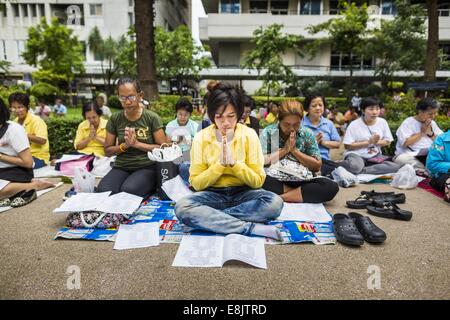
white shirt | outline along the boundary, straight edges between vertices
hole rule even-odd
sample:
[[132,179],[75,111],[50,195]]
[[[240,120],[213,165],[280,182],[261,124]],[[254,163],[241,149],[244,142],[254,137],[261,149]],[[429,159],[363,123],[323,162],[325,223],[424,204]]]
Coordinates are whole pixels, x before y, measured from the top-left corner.
[[[396,132],[397,137],[396,152],[396,156],[405,153],[409,153],[415,156],[418,155],[424,155],[428,154],[428,149],[432,146],[433,141],[430,137],[426,136],[422,136],[418,141],[413,144],[406,147],[403,146],[406,140],[413,135],[421,132],[422,123],[415,119],[415,117],[410,117],[404,120]],[[442,134],[443,132],[438,126],[435,121],[431,122],[432,129],[436,136]]]
[[[19,124],[14,122],[8,121],[8,128],[5,134],[0,140],[0,153],[11,156],[17,157],[19,153],[28,148],[30,148],[30,146],[28,138],[24,128]],[[16,167],[16,165],[4,162],[0,160],[0,168]]]
[[[364,123],[363,117],[358,119],[351,122],[346,130],[343,142],[346,146],[357,142],[366,141],[370,139],[373,135],[377,134],[380,136],[380,140],[385,140],[391,142],[393,141],[393,137],[389,128],[387,121],[383,118],[377,117],[374,125],[368,126]],[[381,148],[377,145],[369,145],[369,146],[354,150],[345,150],[344,156],[351,153],[355,153],[364,158],[371,158],[381,153]]]
[[112,113],[109,107],[105,105],[101,108],[103,114],[106,118],[110,118],[112,115]]

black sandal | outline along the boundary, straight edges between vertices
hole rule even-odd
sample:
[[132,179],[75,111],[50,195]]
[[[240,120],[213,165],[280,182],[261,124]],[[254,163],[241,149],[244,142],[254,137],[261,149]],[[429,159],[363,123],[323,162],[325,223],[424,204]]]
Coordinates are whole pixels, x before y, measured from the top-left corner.
[[3,198],[5,199],[0,200],[0,207],[7,207],[11,206],[11,202],[16,198],[21,196],[27,191],[23,190],[8,198]]
[[37,194],[35,189],[31,189],[31,190],[25,192],[12,200],[10,206],[16,208],[16,207],[20,207],[28,204],[35,200],[37,198]]
[[406,198],[404,193],[395,194],[394,192],[390,193],[379,193],[377,194],[373,192],[364,192],[363,190],[362,194],[352,201],[346,201],[347,208],[358,209],[365,209],[368,205],[372,205],[376,202],[390,202],[400,204],[406,202]]
[[364,238],[358,230],[353,219],[344,214],[338,213],[333,215],[334,234],[335,234],[337,240],[342,243],[349,245],[356,246],[361,246],[364,242]]
[[387,237],[385,232],[373,223],[371,219],[368,217],[355,212],[351,212],[347,215],[356,222],[355,224],[359,232],[363,235],[365,241],[372,243],[381,243],[385,241]]
[[400,209],[395,203],[391,202],[377,202],[376,200],[375,205],[367,205],[367,211],[371,214],[375,216],[386,218],[408,221],[412,219],[412,212],[410,211]]

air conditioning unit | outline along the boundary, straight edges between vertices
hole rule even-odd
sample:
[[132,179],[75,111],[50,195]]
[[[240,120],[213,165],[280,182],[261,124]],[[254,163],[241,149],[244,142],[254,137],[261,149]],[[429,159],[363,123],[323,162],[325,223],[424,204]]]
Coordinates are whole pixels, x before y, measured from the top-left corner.
[[379,13],[379,6],[375,5],[370,5],[367,10],[368,10],[368,14],[371,15],[378,15]]

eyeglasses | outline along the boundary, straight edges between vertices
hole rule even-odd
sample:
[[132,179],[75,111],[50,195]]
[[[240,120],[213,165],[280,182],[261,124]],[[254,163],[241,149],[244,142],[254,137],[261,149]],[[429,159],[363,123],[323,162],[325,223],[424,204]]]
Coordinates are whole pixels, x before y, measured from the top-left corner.
[[122,102],[126,102],[126,100],[130,100],[128,101],[132,102],[136,101],[137,97],[136,94],[135,96],[119,96],[119,100]]

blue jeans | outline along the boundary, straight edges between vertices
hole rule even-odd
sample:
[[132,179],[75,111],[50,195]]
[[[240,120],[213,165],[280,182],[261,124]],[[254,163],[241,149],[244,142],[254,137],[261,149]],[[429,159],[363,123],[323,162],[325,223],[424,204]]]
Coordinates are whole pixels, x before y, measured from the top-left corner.
[[226,188],[209,188],[204,191],[198,192],[184,198],[177,202],[175,209],[175,214],[182,223],[194,229],[200,229],[217,233],[226,234],[235,233],[249,235],[253,229],[255,223],[266,223],[277,218],[280,214],[283,207],[283,199],[274,193],[260,189],[255,190],[247,187],[228,187]]
[[189,178],[190,174],[189,172],[190,166],[190,162],[186,161],[186,162],[181,163],[179,167],[179,174],[184,181],[188,184],[189,184]]
[[33,169],[39,169],[46,166],[46,165],[45,161],[34,157],[32,157],[34,162],[34,166]]

